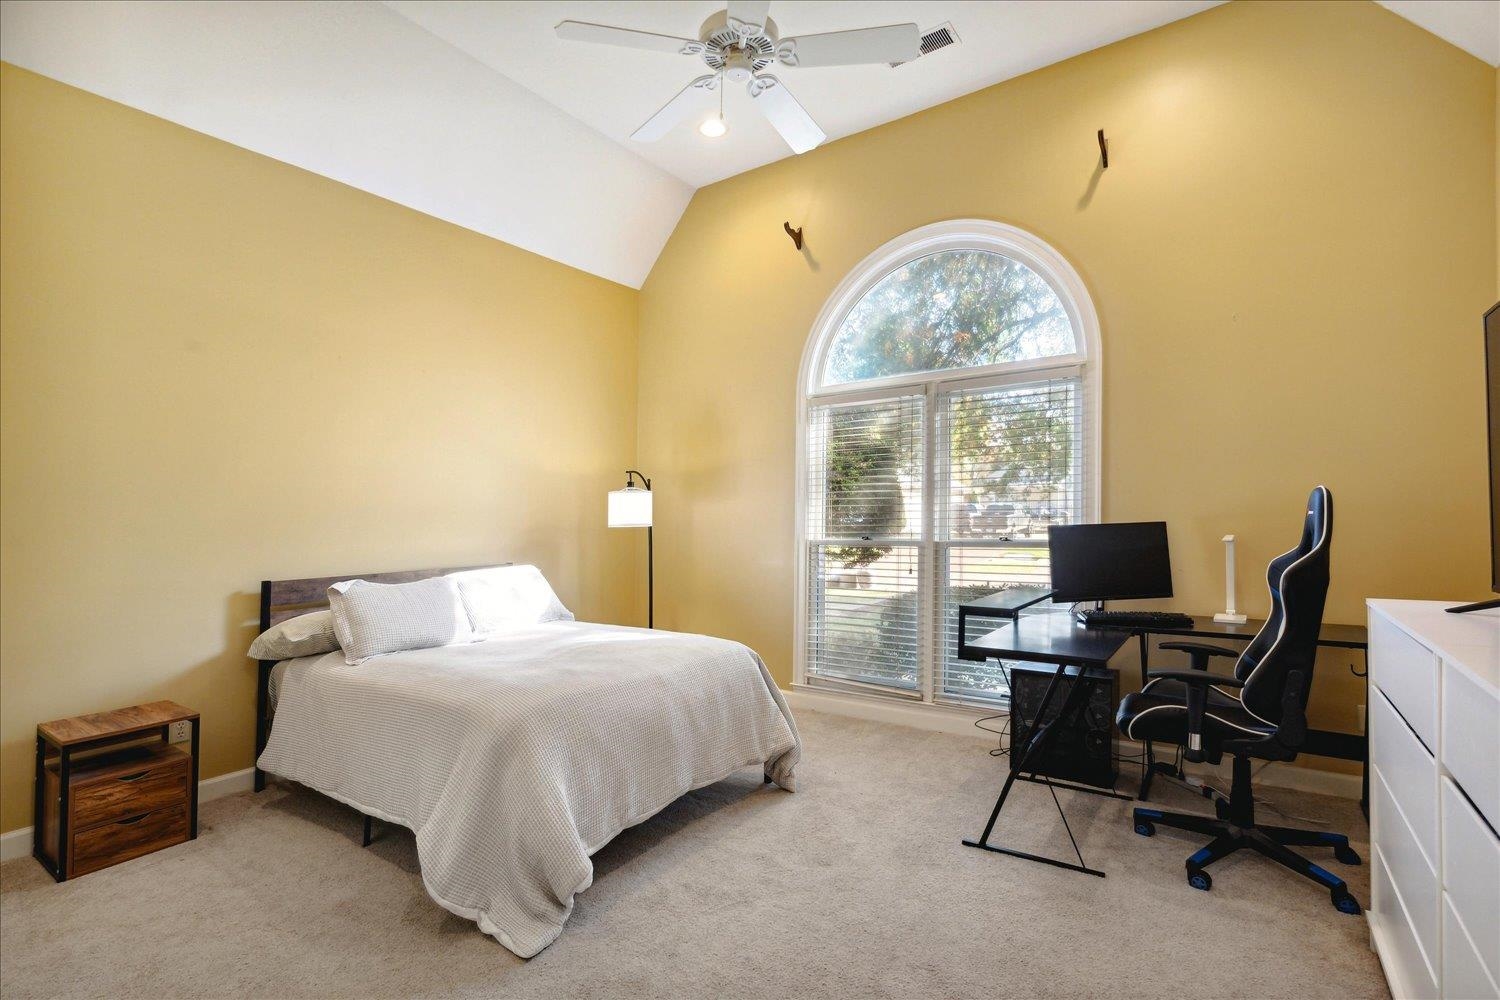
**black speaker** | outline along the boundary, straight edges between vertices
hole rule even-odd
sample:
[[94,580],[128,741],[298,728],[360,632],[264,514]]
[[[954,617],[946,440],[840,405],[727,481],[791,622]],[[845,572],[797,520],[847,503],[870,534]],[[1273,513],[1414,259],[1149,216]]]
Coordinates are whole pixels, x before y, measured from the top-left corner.
[[[1115,762],[1117,743],[1114,725],[1115,708],[1118,703],[1118,675],[1111,670],[1112,684],[1095,683],[1086,704],[1060,727],[1040,760],[1033,763],[1036,774],[1112,790],[1117,777]],[[1055,670],[1052,666],[1013,663],[1007,665],[1010,676],[1011,700],[1009,729],[1011,750],[1009,757],[1011,771],[1018,770],[1034,725],[1056,719],[1075,681],[1068,677],[1061,678],[1045,718],[1038,720],[1036,715]]]

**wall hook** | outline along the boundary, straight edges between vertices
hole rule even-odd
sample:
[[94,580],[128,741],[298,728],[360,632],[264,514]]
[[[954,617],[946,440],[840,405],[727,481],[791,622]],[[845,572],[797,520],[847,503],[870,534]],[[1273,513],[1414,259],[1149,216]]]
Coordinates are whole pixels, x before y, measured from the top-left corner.
[[801,250],[803,245],[803,228],[799,227],[794,230],[791,226],[789,222],[784,222],[784,228],[787,234],[792,240],[797,250]]
[[1097,131],[1097,138],[1100,150],[1102,169],[1107,169],[1109,165],[1109,159],[1107,142],[1103,128]]

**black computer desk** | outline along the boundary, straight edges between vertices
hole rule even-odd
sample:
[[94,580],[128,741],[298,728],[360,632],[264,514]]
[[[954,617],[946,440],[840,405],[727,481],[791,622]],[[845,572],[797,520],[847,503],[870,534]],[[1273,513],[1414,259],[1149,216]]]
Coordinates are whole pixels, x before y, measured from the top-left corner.
[[[1002,656],[968,639],[967,618],[1014,618],[1016,608],[1045,596],[1049,589],[1032,586],[1000,591],[960,605],[958,609],[959,658],[973,660],[996,658],[1027,660],[1027,656],[1008,653]],[[1120,632],[1137,637],[1140,657],[1140,682],[1144,687],[1149,661],[1149,638],[1152,634],[1247,642],[1257,634],[1264,622],[1252,619],[1242,624],[1221,623],[1208,616],[1193,616],[1191,626],[1117,629],[1112,627],[1103,631]],[[1361,807],[1368,817],[1368,701],[1367,697],[1365,734],[1308,729],[1301,751],[1312,755],[1362,762],[1362,786]],[[1363,626],[1324,623],[1320,630],[1318,646],[1358,650],[1363,660],[1367,653],[1367,629]],[[1156,773],[1175,773],[1174,767],[1155,761],[1148,744],[1139,796],[1144,799],[1149,795],[1152,779]],[[1030,638],[1029,632],[1020,644],[1028,645]],[[1364,672],[1355,672],[1362,678],[1367,672],[1367,661]],[[1056,615],[1072,621],[1072,615]]]
[[[1036,767],[1061,726],[1087,702],[1089,692],[1095,683],[1112,683],[1112,675],[1107,663],[1131,639],[1131,631],[1081,627],[1070,614],[1043,613],[1021,616],[969,643],[960,631],[961,652],[971,659],[1002,659],[1054,664],[1056,669],[1048,683],[1017,766],[1009,772],[980,838],[962,841],[963,845],[1102,877],[1105,872],[1088,867],[1068,824],[1060,802],[1056,804],[1078,860],[1076,864],[989,843],[996,823],[1017,778],[1027,777],[1052,786],[1074,787],[1039,776]],[[1047,721],[1047,711],[1064,676],[1073,680],[1056,717]]]

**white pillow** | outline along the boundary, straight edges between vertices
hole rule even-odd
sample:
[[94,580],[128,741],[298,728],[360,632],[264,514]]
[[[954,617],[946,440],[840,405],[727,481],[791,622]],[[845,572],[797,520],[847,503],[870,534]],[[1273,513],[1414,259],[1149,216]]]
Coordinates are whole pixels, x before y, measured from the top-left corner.
[[410,583],[389,585],[357,580],[339,582],[327,588],[336,636],[345,653],[346,662],[353,665],[380,654],[412,649],[430,648],[474,641],[475,637],[454,581],[445,577],[435,577]]
[[290,618],[273,626],[256,638],[248,652],[249,657],[259,660],[283,660],[326,653],[340,648],[331,612],[326,609]]
[[471,625],[477,637],[484,638],[520,627],[552,621],[574,621],[574,616],[560,601],[540,571],[533,565],[512,565],[465,571],[449,575],[456,583]]

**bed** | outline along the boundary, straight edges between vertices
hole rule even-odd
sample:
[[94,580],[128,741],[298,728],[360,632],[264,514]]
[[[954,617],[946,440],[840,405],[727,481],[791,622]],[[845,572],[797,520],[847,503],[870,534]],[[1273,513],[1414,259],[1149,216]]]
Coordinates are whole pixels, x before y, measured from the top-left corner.
[[[425,889],[438,904],[469,920],[520,957],[533,957],[561,934],[577,895],[592,882],[591,855],[622,830],[647,819],[690,790],[713,783],[746,766],[761,766],[767,781],[793,791],[801,741],[786,703],[759,657],[743,645],[718,638],[570,621],[550,621],[483,641],[385,654],[351,667],[339,651],[278,662],[261,660],[257,698],[257,790],[268,772],[310,787],[367,815],[413,829]],[[262,589],[262,628],[326,605],[325,590],[345,576],[264,583]],[[402,583],[458,571],[440,569],[359,577],[372,582]]]

